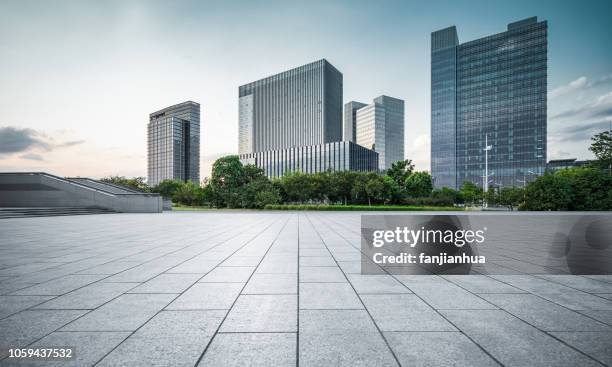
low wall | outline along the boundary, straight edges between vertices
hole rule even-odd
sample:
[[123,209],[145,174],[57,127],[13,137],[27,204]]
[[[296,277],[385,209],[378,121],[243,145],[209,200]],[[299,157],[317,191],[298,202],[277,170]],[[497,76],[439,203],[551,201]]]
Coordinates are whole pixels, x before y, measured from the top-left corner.
[[122,194],[116,194],[99,189],[95,189],[63,178],[44,173],[0,173],[0,207],[97,207],[109,209],[119,212],[149,213],[162,211],[162,198],[157,194],[138,193]]

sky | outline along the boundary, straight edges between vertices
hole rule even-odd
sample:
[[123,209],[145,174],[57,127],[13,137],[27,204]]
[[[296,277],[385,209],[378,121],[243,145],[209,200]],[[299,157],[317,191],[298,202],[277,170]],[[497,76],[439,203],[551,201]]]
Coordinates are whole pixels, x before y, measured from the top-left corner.
[[218,157],[238,151],[238,86],[324,57],[343,73],[344,103],[353,100],[369,103],[381,93],[405,100],[405,157],[413,160],[418,170],[429,170],[430,98],[430,32],[456,24],[460,43],[505,31],[508,23],[535,15],[549,23],[548,79],[548,159],[593,157],[588,150],[591,136],[610,127],[612,120],[612,1],[421,1],[95,1],[57,1],[0,0],[0,171],[43,171],[64,176],[146,176],[146,128],[149,112],[191,99],[201,104],[201,178],[209,176],[211,163]]

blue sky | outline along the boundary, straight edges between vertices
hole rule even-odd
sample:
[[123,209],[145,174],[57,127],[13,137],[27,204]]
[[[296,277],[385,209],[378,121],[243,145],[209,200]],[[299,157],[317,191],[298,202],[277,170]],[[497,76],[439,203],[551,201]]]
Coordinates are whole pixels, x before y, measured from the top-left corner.
[[507,23],[535,15],[549,22],[549,159],[571,157],[590,158],[589,137],[607,127],[612,118],[612,1],[303,1],[172,1],[4,1],[0,7],[0,170],[42,170],[57,174],[99,177],[114,174],[133,176],[146,174],[146,125],[151,111],[189,99],[202,104],[202,177],[208,175],[210,161],[221,154],[237,152],[237,86],[324,57],[344,74],[344,100],[370,101],[381,93],[406,100],[406,155],[417,163],[417,169],[429,169],[430,59],[430,32],[456,24],[461,43],[505,30]]

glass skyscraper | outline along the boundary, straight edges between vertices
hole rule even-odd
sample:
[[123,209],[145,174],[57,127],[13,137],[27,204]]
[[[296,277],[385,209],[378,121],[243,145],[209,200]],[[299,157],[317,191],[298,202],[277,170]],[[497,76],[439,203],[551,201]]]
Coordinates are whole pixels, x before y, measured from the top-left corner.
[[367,106],[367,104],[359,102],[354,101],[350,101],[344,105],[343,135],[343,140],[347,141],[356,142],[356,132],[357,128],[356,123],[356,114],[357,110],[363,107]]
[[[355,126],[354,140],[357,144],[377,152],[379,156],[379,169],[384,170],[390,168],[393,163],[404,159],[404,100],[382,95],[374,99],[372,104],[368,105],[358,102],[350,102],[345,105],[345,132],[348,124]],[[347,115],[353,121],[347,121]]]
[[342,74],[326,60],[322,59],[239,87],[239,153],[243,154],[320,144],[342,140]]
[[465,43],[459,44],[455,26],[432,33],[431,46],[431,169],[435,187],[459,188],[464,181],[470,181],[482,187],[485,167],[485,140],[493,148],[488,151],[489,186],[519,186],[524,178],[531,179],[544,172],[546,166],[547,110],[547,21],[538,22],[536,16],[507,25],[507,31]]
[[175,179],[185,181],[189,180],[199,185],[200,126],[200,104],[191,101],[168,107],[150,114],[148,128],[148,185],[156,185],[165,179]]

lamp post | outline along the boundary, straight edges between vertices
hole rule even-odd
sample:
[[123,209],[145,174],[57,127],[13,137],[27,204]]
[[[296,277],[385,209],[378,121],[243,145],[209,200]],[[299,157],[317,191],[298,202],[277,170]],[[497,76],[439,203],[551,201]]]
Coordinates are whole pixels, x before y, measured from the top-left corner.
[[492,150],[492,145],[488,145],[488,137],[489,136],[485,135],[485,148],[483,149],[485,153],[485,169],[483,179],[483,207],[486,207],[486,199],[484,199],[484,197],[488,191],[488,180],[489,176],[488,171],[488,151]]

